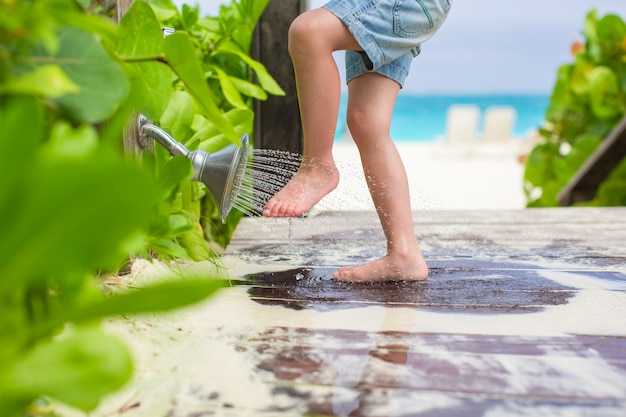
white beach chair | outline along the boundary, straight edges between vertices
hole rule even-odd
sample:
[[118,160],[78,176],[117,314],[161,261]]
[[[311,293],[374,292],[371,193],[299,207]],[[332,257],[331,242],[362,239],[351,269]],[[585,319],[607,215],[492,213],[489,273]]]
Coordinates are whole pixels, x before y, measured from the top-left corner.
[[477,130],[480,114],[480,110],[478,106],[469,104],[456,104],[449,107],[447,112],[446,133],[445,142],[451,145],[469,145],[477,139]]
[[485,109],[485,114],[482,134],[481,139],[483,142],[496,143],[508,142],[513,137],[512,133],[516,120],[517,114],[515,108],[511,106],[493,106]]

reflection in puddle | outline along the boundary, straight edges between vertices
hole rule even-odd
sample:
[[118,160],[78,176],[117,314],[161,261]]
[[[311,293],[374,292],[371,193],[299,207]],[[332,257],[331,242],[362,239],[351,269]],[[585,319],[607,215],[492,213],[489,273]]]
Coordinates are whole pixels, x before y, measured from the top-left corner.
[[[286,408],[266,411],[297,411],[304,415],[345,416],[406,416],[421,415],[434,416],[481,415],[489,409],[500,408],[504,415],[512,415],[517,408],[547,407],[548,414],[559,409],[559,403],[583,395],[604,400],[612,395],[619,397],[620,390],[605,389],[604,383],[620,383],[624,380],[619,371],[611,365],[615,352],[625,347],[626,339],[591,336],[581,337],[575,340],[570,337],[532,337],[518,338],[506,336],[458,334],[422,334],[400,331],[387,332],[273,327],[249,339],[245,346],[254,349],[259,377],[272,387],[272,397]],[[589,403],[587,411],[597,410],[597,405]],[[615,410],[608,407],[605,415],[613,416]],[[503,403],[497,399],[503,395],[509,398]],[[576,411],[587,408],[584,404],[578,404]],[[593,357],[589,356],[590,348],[597,352]],[[571,369],[585,369],[583,373]]]

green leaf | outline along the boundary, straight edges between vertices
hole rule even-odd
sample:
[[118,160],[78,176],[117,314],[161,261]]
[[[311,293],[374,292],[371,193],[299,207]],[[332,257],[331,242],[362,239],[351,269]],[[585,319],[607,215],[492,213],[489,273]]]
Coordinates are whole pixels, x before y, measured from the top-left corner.
[[266,92],[259,86],[243,79],[231,76],[230,79],[237,89],[243,94],[247,96],[252,97],[258,100],[267,100],[268,96]]
[[265,9],[269,3],[270,0],[241,0],[242,9],[246,10],[246,15],[250,16],[250,20],[255,23],[259,20]]
[[210,32],[218,32],[220,29],[220,24],[218,19],[214,17],[203,17],[205,18],[201,18],[196,22],[197,26]]
[[[77,12],[71,1],[60,0],[62,1],[49,1],[50,6],[52,13],[63,25],[75,27],[84,31],[93,33],[110,43],[114,43],[118,35],[117,28],[113,22],[105,17],[94,14],[82,13]],[[59,7],[60,4],[65,4],[67,7]]]
[[547,180],[553,178],[552,171],[552,162],[558,155],[558,145],[550,142],[536,145],[532,150],[528,157],[525,169],[524,178],[536,187],[542,184]]
[[187,157],[180,155],[170,158],[161,169],[158,178],[157,177],[158,188],[161,192],[164,198],[168,196],[177,189],[180,183],[187,180],[191,180],[193,173],[191,162]]
[[193,219],[190,219],[190,217],[179,214],[173,214],[169,216],[169,226],[171,235],[174,237],[180,234],[185,233],[193,229]]
[[541,197],[538,202],[539,206],[544,207],[556,207],[561,206],[557,199],[558,195],[566,184],[563,182],[555,180],[551,180],[541,185],[542,193]]
[[584,33],[586,40],[586,51],[595,64],[601,62],[602,56],[602,52],[599,38],[597,30],[598,18],[597,13],[597,9],[593,8],[587,15],[585,19],[584,26]]
[[580,95],[584,95],[589,93],[591,86],[589,80],[589,76],[595,67],[594,65],[579,58],[576,63],[572,68],[571,76],[571,80],[568,80],[571,88],[576,94]]
[[563,183],[567,183],[568,179],[575,174],[576,170],[575,166],[566,158],[555,158],[552,163],[553,171],[557,180]]
[[607,206],[626,206],[626,159],[623,159],[621,163],[614,169],[606,180],[599,187],[597,195],[600,205]]
[[181,246],[185,248],[191,260],[198,262],[209,260],[215,258],[216,254],[211,249],[208,243],[205,239],[200,226],[197,227],[181,235],[179,239]]
[[178,10],[171,0],[151,0],[150,3],[151,8],[153,9],[159,21],[165,21],[176,18],[177,20],[180,16]]
[[172,95],[167,107],[160,120],[161,127],[169,132],[175,140],[185,144],[187,138],[191,135],[191,127],[194,117],[194,102],[192,97],[185,91],[175,91]]
[[69,313],[66,318],[70,321],[80,321],[117,315],[138,314],[152,312],[165,311],[195,303],[203,300],[228,284],[226,280],[211,278],[187,278],[182,280],[169,279],[157,284],[142,288],[129,290],[119,294],[109,296],[98,302],[77,309]]
[[45,65],[36,68],[32,71],[15,78],[9,79],[7,83],[0,85],[0,93],[26,94],[39,95],[51,98],[59,98],[71,93],[78,93],[80,89],[63,71],[58,65]]
[[[196,133],[191,139],[201,141],[197,148],[213,153],[229,145],[229,142],[210,125]],[[252,110],[248,109],[233,109],[226,113],[226,117],[230,120],[232,124],[236,126],[239,137],[245,133],[250,133],[253,129],[254,114]]]
[[45,145],[44,151],[48,153],[50,157],[69,157],[74,158],[87,157],[95,152],[98,146],[98,136],[96,130],[90,125],[84,125],[80,126],[75,129],[67,122],[59,121],[53,127],[51,132],[50,139]]
[[215,54],[233,54],[237,56],[255,71],[259,82],[262,88],[269,93],[274,95],[281,96],[285,95],[284,91],[269,73],[263,64],[255,60],[242,52],[235,46],[227,42],[222,43],[215,52]]
[[171,259],[188,259],[190,258],[188,254],[185,249],[172,239],[168,237],[166,238],[157,238],[152,240],[149,245],[150,249],[158,252],[161,256],[165,257],[169,256]]
[[250,58],[248,63],[255,72],[259,81],[260,85],[269,93],[276,96],[284,96],[285,92],[275,80],[269,73],[263,64]]
[[621,102],[620,91],[616,75],[610,68],[603,66],[598,66],[591,71],[588,76],[590,87],[590,92],[591,106],[594,114],[601,118],[608,119],[620,115],[624,110],[624,104]]
[[198,5],[192,7],[187,4],[182,4],[182,20],[183,26],[187,32],[191,32],[194,26],[199,18],[199,9]]
[[166,58],[169,64],[185,84],[196,101],[205,116],[230,140],[237,144],[238,138],[231,124],[223,115],[211,98],[211,94],[205,79],[192,42],[188,35],[181,33],[176,33],[165,38],[164,45]]
[[[155,202],[156,196],[154,181],[138,168],[120,160],[101,147],[88,158],[73,159],[53,158],[45,154],[29,167],[28,172],[20,179],[21,197],[12,201],[11,208],[0,220],[0,228],[3,232],[3,237],[0,241],[0,250],[4,255],[0,260],[0,276],[14,276],[23,281],[73,272],[90,271],[102,268],[113,268],[125,257],[123,240],[133,236],[139,228],[146,225]],[[20,285],[19,280],[0,280],[0,287]]]
[[254,116],[254,112],[250,109],[233,109],[228,111],[226,115],[229,120],[235,125],[237,126],[237,132],[240,138],[244,134],[250,134],[253,130]]
[[220,85],[223,93],[228,102],[235,107],[243,109],[247,109],[249,107],[244,102],[238,90],[235,86],[230,77],[224,71],[217,67],[214,67],[214,69],[217,73]]
[[11,201],[12,193],[19,190],[20,179],[24,177],[30,171],[37,147],[43,142],[45,125],[43,105],[32,97],[7,97],[0,105],[0,177],[4,180],[0,181],[0,230],[4,230],[3,220],[11,216],[10,212],[16,209]]
[[602,206],[626,206],[626,179],[621,179],[617,180],[613,179],[615,180],[606,181],[599,187],[597,195],[599,199]]
[[54,57],[60,66],[69,77],[80,89],[79,93],[66,95],[56,100],[67,117],[76,122],[96,123],[102,121],[111,116],[126,98],[129,92],[129,84],[124,73],[117,62],[111,58],[95,39],[93,35],[75,28],[67,27],[61,30],[59,35],[60,49]]
[[588,135],[584,135],[577,138],[568,154],[564,157],[557,160],[559,164],[555,164],[557,176],[562,182],[567,183],[577,172],[580,168],[601,143],[601,139],[597,137]]
[[163,37],[160,25],[151,7],[143,1],[135,1],[120,23],[120,33],[116,49],[117,54],[124,60],[143,59],[151,59],[151,61],[130,63],[132,70],[129,75],[132,82],[132,89],[131,96],[138,110],[151,119],[158,120],[165,110],[172,92],[171,83],[172,72],[167,66],[156,60],[163,56]]
[[612,14],[606,14],[597,24],[597,33],[603,57],[605,61],[613,61],[620,58],[624,53],[624,51],[622,43],[626,34],[626,24],[618,15]]
[[91,410],[95,408],[102,396],[122,387],[132,376],[132,358],[126,347],[116,338],[95,329],[80,329],[74,335],[58,340],[51,340],[36,347],[17,362],[10,371],[5,380],[0,382],[4,396],[20,400],[26,405],[41,395],[48,396],[83,410]]

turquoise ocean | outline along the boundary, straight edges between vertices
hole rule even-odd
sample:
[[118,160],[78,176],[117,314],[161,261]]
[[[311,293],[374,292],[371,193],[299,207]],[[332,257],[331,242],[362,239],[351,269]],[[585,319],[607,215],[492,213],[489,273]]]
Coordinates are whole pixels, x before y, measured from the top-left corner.
[[[458,104],[469,104],[476,105],[481,111],[477,134],[481,132],[484,114],[486,109],[492,106],[512,106],[516,111],[516,122],[512,134],[514,138],[522,139],[528,137],[530,133],[538,129],[542,124],[549,101],[549,94],[517,95],[513,94],[479,95],[418,95],[400,94],[394,108],[391,130],[391,137],[397,141],[429,142],[445,137],[447,113],[450,106]],[[347,96],[342,96],[336,138],[339,140],[346,135],[345,115],[347,100]]]

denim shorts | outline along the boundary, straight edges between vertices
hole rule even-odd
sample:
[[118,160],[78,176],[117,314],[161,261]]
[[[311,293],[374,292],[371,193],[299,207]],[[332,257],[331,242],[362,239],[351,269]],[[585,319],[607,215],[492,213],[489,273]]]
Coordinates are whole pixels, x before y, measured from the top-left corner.
[[374,71],[390,78],[403,85],[413,58],[419,54],[421,44],[430,38],[443,23],[451,7],[452,0],[330,0],[323,7],[339,18],[349,30],[364,51],[346,51],[346,75],[347,81],[366,73]]

